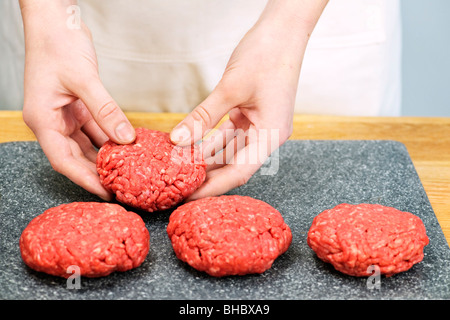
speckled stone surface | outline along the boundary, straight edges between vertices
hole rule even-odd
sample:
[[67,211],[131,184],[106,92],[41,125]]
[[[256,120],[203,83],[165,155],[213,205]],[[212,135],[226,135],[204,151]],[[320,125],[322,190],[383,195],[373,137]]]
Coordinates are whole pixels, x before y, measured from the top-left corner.
[[[287,252],[276,260],[271,269],[260,275],[214,278],[193,269],[176,258],[166,233],[166,228],[170,211],[153,214],[139,212],[148,227],[151,238],[150,252],[145,262],[137,269],[96,279],[80,278],[80,289],[68,289],[66,280],[30,270],[21,260],[18,241],[22,231],[31,220],[48,208],[64,203],[76,201],[101,201],[53,170],[36,142],[17,142],[0,144],[0,299],[249,299],[450,299],[450,250],[406,149],[401,143],[390,141],[289,141],[279,149],[279,167],[276,175],[263,175],[259,172],[245,185],[229,193],[246,195],[266,201],[280,211],[293,231],[293,243]],[[306,237],[313,218],[320,212],[343,202],[352,203],[378,203],[416,214],[423,220],[431,243],[426,247],[424,260],[408,271],[388,278],[381,276],[379,289],[368,289],[368,278],[357,278],[341,274],[318,259],[306,243]],[[263,168],[271,167],[269,161]]]

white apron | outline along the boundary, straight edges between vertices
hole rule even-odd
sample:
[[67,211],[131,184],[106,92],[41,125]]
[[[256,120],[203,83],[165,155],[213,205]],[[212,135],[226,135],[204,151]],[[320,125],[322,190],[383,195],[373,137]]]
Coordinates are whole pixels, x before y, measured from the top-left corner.
[[[124,111],[178,112],[189,112],[209,94],[220,80],[231,53],[240,40],[256,21],[265,6],[266,0],[169,0],[165,1],[127,0],[79,0],[81,17],[92,32],[98,59],[101,79],[112,96]],[[330,0],[312,35],[303,62],[295,108],[295,113],[314,114],[400,116],[401,79],[401,34],[399,0]],[[23,101],[23,29],[17,0],[0,0],[0,109],[20,109]]]

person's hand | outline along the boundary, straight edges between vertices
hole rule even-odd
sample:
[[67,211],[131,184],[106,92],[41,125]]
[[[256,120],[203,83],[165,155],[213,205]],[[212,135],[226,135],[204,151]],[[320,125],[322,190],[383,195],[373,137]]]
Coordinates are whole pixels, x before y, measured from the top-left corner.
[[88,191],[106,200],[110,200],[113,196],[101,186],[96,169],[96,150],[109,138],[118,143],[129,143],[135,140],[135,132],[125,115],[111,97],[100,81],[95,51],[90,32],[81,20],[78,28],[69,28],[67,22],[69,15],[66,11],[73,1],[64,1],[44,0],[34,1],[20,0],[25,33],[25,69],[23,119],[34,133],[49,161],[54,169]]
[[306,0],[302,1],[270,1],[256,25],[247,33],[233,52],[222,78],[212,93],[189,114],[171,133],[172,142],[181,145],[189,145],[200,140],[228,114],[229,118],[202,141],[202,147],[207,165],[207,177],[205,183],[186,200],[190,201],[203,197],[219,195],[246,183],[261,166],[270,154],[290,137],[292,131],[294,106],[302,60],[309,37],[327,1]]

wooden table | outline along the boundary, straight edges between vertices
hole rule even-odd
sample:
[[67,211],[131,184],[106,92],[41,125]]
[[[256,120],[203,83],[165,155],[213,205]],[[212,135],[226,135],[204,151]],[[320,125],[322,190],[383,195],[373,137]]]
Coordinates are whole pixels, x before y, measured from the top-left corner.
[[[407,117],[390,118],[376,117],[348,117],[296,115],[294,119],[294,129],[291,139],[320,140],[394,140],[402,142],[407,148],[446,238],[450,244],[450,118],[429,118]],[[23,122],[21,112],[17,111],[0,111],[0,142],[17,141],[26,141],[35,140],[34,135]],[[184,118],[185,114],[151,113],[127,113],[128,118],[135,127],[141,126],[163,131],[169,131],[180,121]]]

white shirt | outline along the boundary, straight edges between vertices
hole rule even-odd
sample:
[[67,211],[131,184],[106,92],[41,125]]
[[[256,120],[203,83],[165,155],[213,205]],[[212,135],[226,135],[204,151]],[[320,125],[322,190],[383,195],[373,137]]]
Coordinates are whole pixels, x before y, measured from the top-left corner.
[[[179,112],[189,112],[209,94],[220,80],[231,53],[240,40],[256,21],[266,4],[266,0],[197,0],[135,1],[119,0],[100,1],[96,0],[79,0],[81,18],[92,32],[98,59],[100,76],[105,86],[124,111]],[[295,108],[295,113],[349,115],[373,115],[394,116],[400,114],[401,78],[401,34],[399,0],[330,0],[310,39],[302,66]],[[23,32],[17,0],[1,0],[0,41],[5,50],[0,50],[0,108],[20,109],[23,101]]]

